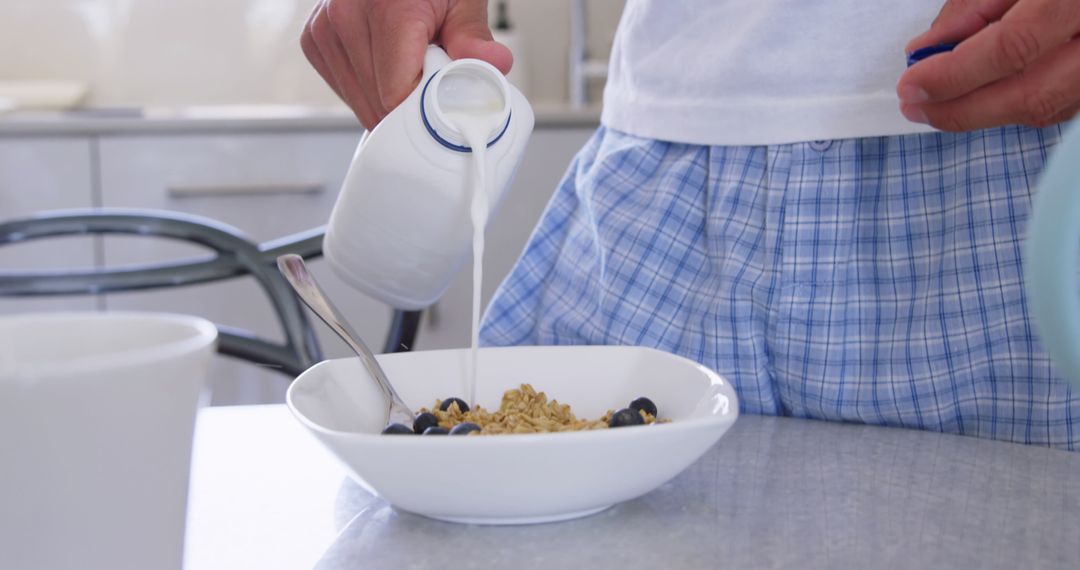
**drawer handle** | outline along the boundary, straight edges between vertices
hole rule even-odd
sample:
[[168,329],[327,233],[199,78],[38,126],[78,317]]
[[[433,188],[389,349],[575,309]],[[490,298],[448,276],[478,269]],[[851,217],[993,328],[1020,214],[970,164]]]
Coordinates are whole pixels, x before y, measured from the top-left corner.
[[325,184],[318,182],[302,182],[298,183],[269,183],[261,184],[255,183],[233,184],[181,185],[168,186],[167,191],[170,197],[180,199],[228,196],[266,195],[314,195],[323,192]]

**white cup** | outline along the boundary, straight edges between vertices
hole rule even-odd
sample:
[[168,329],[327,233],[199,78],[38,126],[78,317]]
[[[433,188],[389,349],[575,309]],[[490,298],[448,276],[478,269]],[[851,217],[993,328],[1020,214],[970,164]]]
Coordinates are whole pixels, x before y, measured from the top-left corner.
[[151,313],[85,312],[31,314],[0,317],[0,532],[0,569],[108,568],[177,569],[182,566],[184,531],[194,421],[218,332],[211,322],[196,317]]

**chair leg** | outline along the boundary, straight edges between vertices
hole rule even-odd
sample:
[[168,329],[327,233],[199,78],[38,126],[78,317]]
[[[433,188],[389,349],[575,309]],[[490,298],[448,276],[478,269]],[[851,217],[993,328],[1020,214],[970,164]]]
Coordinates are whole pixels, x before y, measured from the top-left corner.
[[407,311],[395,309],[390,329],[383,349],[384,353],[406,352],[412,349],[416,338],[418,329],[421,321],[422,311]]

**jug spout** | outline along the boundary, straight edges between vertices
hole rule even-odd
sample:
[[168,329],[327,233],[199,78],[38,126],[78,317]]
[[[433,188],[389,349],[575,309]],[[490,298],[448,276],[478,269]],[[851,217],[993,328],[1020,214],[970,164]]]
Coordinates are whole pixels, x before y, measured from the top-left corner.
[[474,59],[455,60],[444,65],[421,85],[422,92],[420,110],[425,125],[432,136],[443,146],[461,152],[470,152],[468,144],[455,121],[449,118],[455,116],[467,116],[480,120],[489,127],[486,136],[489,145],[494,144],[509,125],[512,96],[510,85],[500,71],[486,62]]

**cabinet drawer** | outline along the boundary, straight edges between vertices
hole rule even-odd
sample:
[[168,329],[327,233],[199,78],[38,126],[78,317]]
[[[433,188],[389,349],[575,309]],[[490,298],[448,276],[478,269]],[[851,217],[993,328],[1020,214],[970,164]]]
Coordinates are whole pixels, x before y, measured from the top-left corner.
[[[311,133],[194,135],[103,137],[101,143],[102,203],[107,206],[159,208],[206,216],[241,229],[256,241],[265,241],[325,223],[360,135],[352,132]],[[138,251],[128,249],[123,259],[130,262]],[[156,256],[159,248],[151,248]]]

